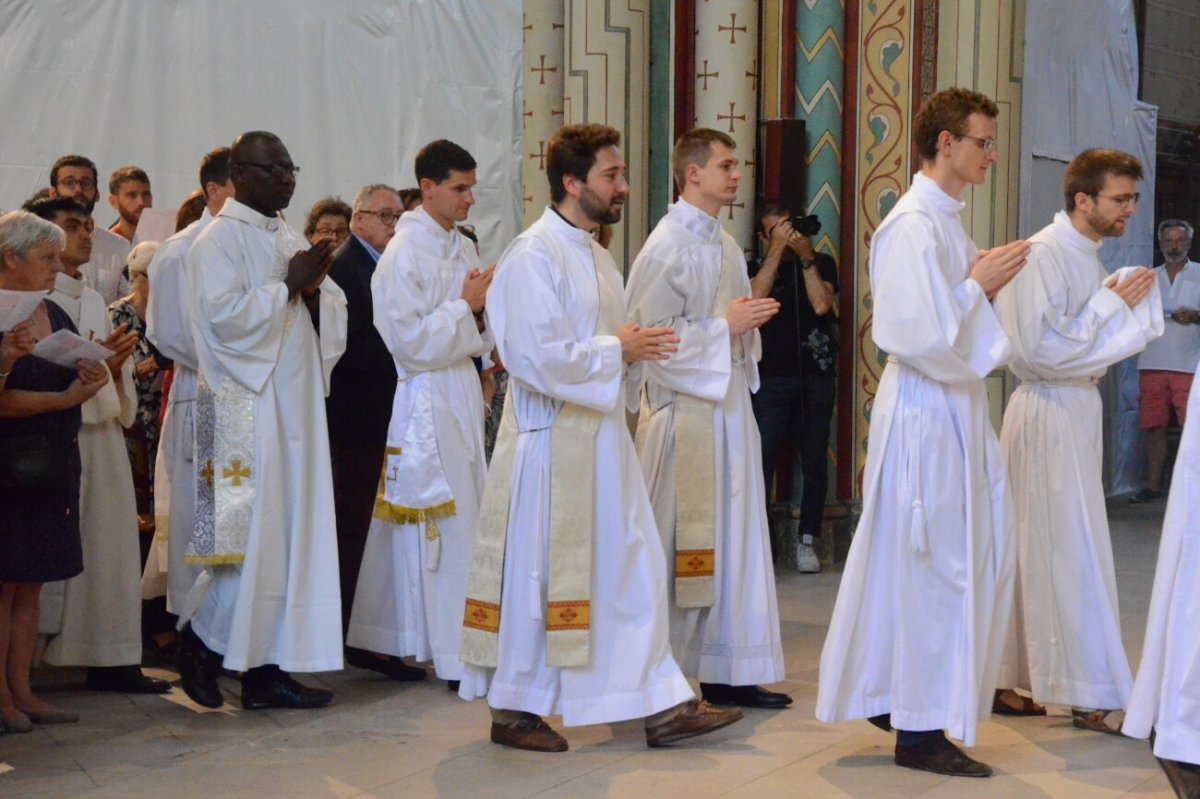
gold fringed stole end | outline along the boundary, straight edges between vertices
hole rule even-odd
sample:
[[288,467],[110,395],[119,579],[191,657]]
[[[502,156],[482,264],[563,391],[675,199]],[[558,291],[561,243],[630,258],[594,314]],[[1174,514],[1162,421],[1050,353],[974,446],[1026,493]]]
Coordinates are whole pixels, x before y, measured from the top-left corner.
[[675,572],[677,577],[710,577],[714,575],[715,554],[713,549],[705,550],[677,550],[675,554]]
[[675,600],[678,607],[711,607],[715,602],[715,583],[714,578],[716,533],[714,440],[713,433],[714,411],[712,402],[681,394],[676,396],[673,411],[675,450]]
[[456,508],[454,500],[429,508],[410,508],[390,503],[378,496],[373,514],[375,518],[396,525],[404,525],[431,522],[436,519],[456,516]]

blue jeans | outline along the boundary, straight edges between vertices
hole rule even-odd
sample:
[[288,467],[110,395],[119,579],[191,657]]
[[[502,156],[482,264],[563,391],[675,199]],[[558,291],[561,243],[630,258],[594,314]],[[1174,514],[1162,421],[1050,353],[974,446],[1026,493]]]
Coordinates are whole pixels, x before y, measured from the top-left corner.
[[781,448],[785,442],[791,442],[794,454],[799,457],[803,478],[803,489],[800,507],[799,535],[819,537],[828,485],[828,469],[827,452],[830,426],[835,404],[836,380],[834,376],[763,377],[758,393],[752,394],[752,405],[761,438],[765,484],[769,488]]

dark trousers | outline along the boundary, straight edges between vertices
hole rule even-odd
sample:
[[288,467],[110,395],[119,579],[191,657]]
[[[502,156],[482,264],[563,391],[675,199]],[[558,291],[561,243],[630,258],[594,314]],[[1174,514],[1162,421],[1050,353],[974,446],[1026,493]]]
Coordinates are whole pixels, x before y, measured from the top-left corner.
[[347,446],[331,441],[330,446],[336,520],[343,624],[343,635],[347,630],[354,599],[354,595],[384,460],[385,442],[382,438],[377,446]]
[[828,486],[827,452],[830,426],[835,404],[836,377],[831,376],[763,377],[758,392],[752,395],[752,405],[762,442],[763,470],[768,492],[780,451],[786,442],[790,442],[801,463],[803,482],[799,535],[819,536]]

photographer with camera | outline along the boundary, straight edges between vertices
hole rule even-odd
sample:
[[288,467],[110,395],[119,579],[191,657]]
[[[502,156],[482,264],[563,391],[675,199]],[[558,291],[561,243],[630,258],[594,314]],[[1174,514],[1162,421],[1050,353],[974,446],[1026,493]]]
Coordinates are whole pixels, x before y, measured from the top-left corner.
[[821,567],[813,545],[820,534],[828,480],[826,451],[835,398],[836,326],[833,301],[837,286],[837,266],[832,256],[814,251],[812,237],[821,230],[817,216],[792,217],[788,209],[768,203],[759,213],[759,238],[767,253],[751,267],[751,287],[753,298],[773,297],[781,303],[781,311],[761,328],[763,355],[759,365],[761,387],[751,400],[762,442],[763,468],[768,493],[782,442],[790,441],[801,462],[803,484],[796,558],[798,572],[817,573]]

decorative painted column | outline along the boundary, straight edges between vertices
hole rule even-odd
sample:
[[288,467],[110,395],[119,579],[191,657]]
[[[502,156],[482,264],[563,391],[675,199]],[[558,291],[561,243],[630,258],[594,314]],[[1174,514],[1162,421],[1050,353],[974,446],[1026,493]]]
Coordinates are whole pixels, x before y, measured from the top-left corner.
[[590,122],[610,125],[622,133],[622,151],[628,167],[628,178],[632,189],[625,206],[622,222],[616,226],[609,249],[620,268],[625,272],[647,237],[649,89],[649,0],[565,0],[565,57],[564,112],[566,124]]
[[723,131],[736,140],[742,178],[737,197],[722,219],[725,229],[752,255],[755,240],[753,220],[756,195],[754,176],[757,158],[758,100],[758,30],[759,10],[757,0],[697,0],[695,11],[696,36],[694,61],[697,74],[694,87],[696,125]]
[[523,99],[522,112],[524,157],[522,165],[523,205],[522,228],[527,227],[539,218],[550,201],[549,189],[545,173],[545,147],[552,134],[563,125],[564,70],[564,6],[562,0],[523,0]]
[[805,159],[807,213],[820,215],[823,229],[815,247],[839,259],[840,255],[841,184],[842,168],[844,48],[845,14],[841,0],[814,0],[800,9],[796,19],[796,57],[795,117],[805,120],[808,149]]
[[854,159],[848,159],[843,174],[843,201],[854,208],[854,216],[846,221],[852,243],[844,251],[854,253],[854,286],[842,285],[842,293],[853,291],[853,306],[842,303],[843,374],[854,378],[850,387],[844,379],[839,387],[853,389],[852,408],[840,402],[840,408],[850,411],[849,424],[842,424],[844,441],[839,442],[839,455],[845,460],[838,474],[853,476],[853,496],[860,496],[870,416],[884,361],[871,338],[873,300],[867,267],[871,236],[910,183],[913,166],[911,159],[911,120],[915,112],[913,92],[916,30],[921,24],[922,0],[895,0],[886,4],[871,0],[856,0],[847,7],[847,30],[856,31],[852,77],[847,86],[853,86],[854,105],[848,105],[846,141],[853,146]]

